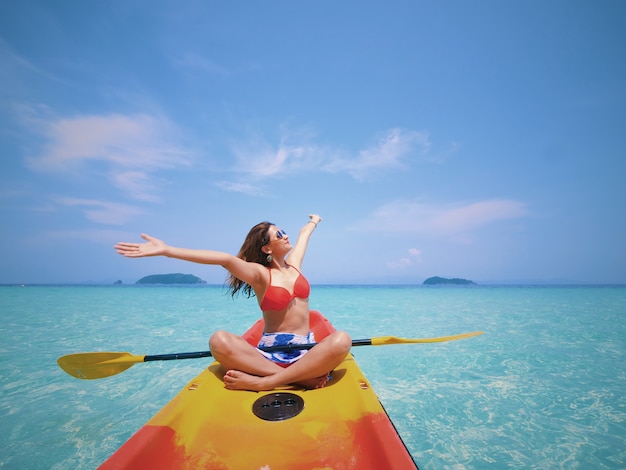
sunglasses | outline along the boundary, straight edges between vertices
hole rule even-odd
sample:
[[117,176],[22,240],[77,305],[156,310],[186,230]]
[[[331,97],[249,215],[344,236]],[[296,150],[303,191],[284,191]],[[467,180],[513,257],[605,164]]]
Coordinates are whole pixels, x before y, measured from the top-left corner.
[[283,230],[278,230],[276,233],[277,239],[282,239],[287,236],[287,233]]

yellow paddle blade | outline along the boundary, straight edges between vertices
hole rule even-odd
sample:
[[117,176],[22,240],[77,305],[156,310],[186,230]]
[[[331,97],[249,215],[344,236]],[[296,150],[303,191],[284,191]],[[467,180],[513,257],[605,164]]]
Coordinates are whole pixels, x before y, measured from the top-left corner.
[[432,338],[423,338],[419,339],[401,338],[393,336],[387,336],[372,338],[370,343],[375,346],[380,345],[400,344],[423,343],[430,343],[451,341],[473,337],[484,333],[481,331],[465,333],[455,335]]
[[111,376],[122,372],[131,367],[136,363],[144,361],[144,356],[136,356],[126,352],[92,352],[90,353],[80,353],[72,354],[60,357],[57,361],[58,365],[68,374],[80,379],[97,379]]

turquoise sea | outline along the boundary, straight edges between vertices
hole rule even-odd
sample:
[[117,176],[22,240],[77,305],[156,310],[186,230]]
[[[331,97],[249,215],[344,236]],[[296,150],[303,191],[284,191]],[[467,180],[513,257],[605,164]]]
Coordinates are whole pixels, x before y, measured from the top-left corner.
[[[389,335],[420,338],[483,330],[485,335],[449,343],[354,347],[353,352],[421,469],[498,469],[505,468],[626,469],[626,287],[493,287],[443,288],[375,286],[314,286],[310,303],[355,339]],[[219,328],[241,333],[260,316],[255,299],[231,298],[221,286],[187,287],[91,286],[0,286],[0,467],[4,469],[94,469],[209,363],[209,359],[144,363],[110,378],[89,381],[75,379],[58,368],[55,359],[68,353],[98,351],[128,351],[134,354],[157,354],[206,350],[209,334]]]

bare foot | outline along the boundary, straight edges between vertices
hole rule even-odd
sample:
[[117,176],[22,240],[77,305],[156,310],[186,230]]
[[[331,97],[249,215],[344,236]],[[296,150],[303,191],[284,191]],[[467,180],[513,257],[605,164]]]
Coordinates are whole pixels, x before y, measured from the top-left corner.
[[[266,377],[261,377],[253,375],[237,370],[229,370],[224,374],[224,379],[225,388],[232,390],[264,391],[273,389],[282,384],[275,384]],[[324,375],[319,377],[300,381],[294,384],[295,385],[307,389],[316,389],[324,387],[329,382],[329,375]]]
[[306,389],[317,389],[322,388],[328,383],[329,379],[328,374],[323,376],[297,382],[295,385],[302,387]]
[[270,390],[274,388],[274,386],[268,385],[265,377],[259,377],[236,370],[228,370],[224,376],[224,380],[225,388],[232,390],[242,390],[259,391]]

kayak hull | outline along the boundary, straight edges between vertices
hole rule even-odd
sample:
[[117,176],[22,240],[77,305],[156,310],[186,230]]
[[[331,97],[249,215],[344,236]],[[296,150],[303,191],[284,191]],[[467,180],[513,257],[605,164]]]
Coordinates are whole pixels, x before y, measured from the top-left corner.
[[[415,469],[416,465],[364,375],[350,354],[333,372],[331,379],[323,389],[310,390],[288,387],[267,392],[233,391],[225,389],[223,383],[224,370],[216,361],[191,381],[161,410],[108,459],[102,464],[101,469],[141,468],[162,469],[296,469],[321,468],[344,469]],[[320,313],[311,312],[311,326],[318,340],[335,330]],[[262,331],[263,324],[261,319],[243,336],[254,345]]]

